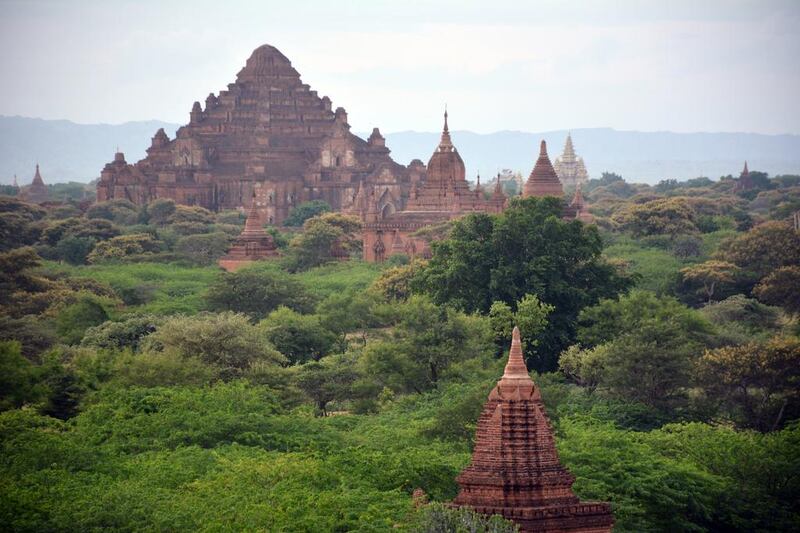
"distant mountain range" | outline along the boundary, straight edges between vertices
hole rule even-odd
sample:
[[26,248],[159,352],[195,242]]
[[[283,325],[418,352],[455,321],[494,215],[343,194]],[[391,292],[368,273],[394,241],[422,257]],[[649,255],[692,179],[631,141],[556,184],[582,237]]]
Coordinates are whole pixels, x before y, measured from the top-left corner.
[[[776,174],[800,174],[800,135],[769,135],[745,133],[686,133],[619,131],[607,127],[571,130],[576,151],[584,160],[591,177],[599,177],[603,171],[617,172],[631,182],[655,183],[666,178],[687,179],[703,175],[714,179],[727,174],[738,175],[746,159],[751,169]],[[133,162],[142,158],[153,134],[162,126],[172,139],[179,125],[156,121],[129,122],[117,125],[99,124],[77,124],[69,121],[0,116],[0,183],[10,183],[16,173],[20,184],[30,183],[37,161],[47,183],[70,181],[87,182],[98,177],[103,166],[112,159],[117,147],[125,153],[127,160]],[[465,131],[452,132],[453,141],[465,161],[470,181],[479,171],[485,181],[502,169],[511,169],[528,175],[538,155],[540,140],[546,139],[551,160],[561,153],[568,131],[560,130],[538,133],[509,131],[481,134]],[[384,133],[395,161],[406,164],[416,157],[426,163],[439,139],[439,132],[406,132]],[[368,133],[358,133],[365,139]]]

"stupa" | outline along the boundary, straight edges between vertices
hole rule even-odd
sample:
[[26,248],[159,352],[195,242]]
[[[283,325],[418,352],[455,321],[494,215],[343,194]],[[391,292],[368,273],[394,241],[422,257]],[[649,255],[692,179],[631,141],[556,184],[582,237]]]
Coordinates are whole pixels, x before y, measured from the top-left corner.
[[278,256],[279,254],[273,238],[263,229],[262,222],[255,199],[253,197],[243,231],[237,238],[227,254],[218,261],[219,266],[230,272],[234,271],[255,261]]
[[571,489],[575,478],[559,461],[551,426],[543,405],[539,389],[529,376],[522,354],[519,330],[515,326],[508,360],[503,376],[491,392],[478,421],[475,446],[471,463],[457,478],[460,490],[452,505],[470,507],[482,514],[497,514],[518,524],[521,532],[606,533],[611,531],[614,520],[609,503],[601,502],[581,502]]
[[529,197],[534,196],[538,197],[553,196],[562,197],[564,193],[562,184],[548,156],[546,142],[542,140],[540,146],[540,151],[539,156],[523,189],[523,197]]
[[747,161],[745,161],[743,169],[734,187],[734,191],[737,192],[746,191],[755,188],[749,172]]
[[47,201],[49,196],[48,189],[43,180],[40,173],[39,165],[36,163],[35,174],[31,184],[23,189],[21,195],[24,200],[31,203],[43,203]]
[[589,178],[583,160],[576,155],[570,133],[568,134],[563,152],[561,156],[557,157],[553,165],[555,171],[563,185],[568,186],[574,186],[581,183],[585,183]]

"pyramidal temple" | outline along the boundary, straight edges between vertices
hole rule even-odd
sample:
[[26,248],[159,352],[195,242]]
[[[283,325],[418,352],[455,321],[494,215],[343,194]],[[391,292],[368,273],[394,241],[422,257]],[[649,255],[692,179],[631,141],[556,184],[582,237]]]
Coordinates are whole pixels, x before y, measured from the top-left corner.
[[581,502],[571,489],[575,478],[559,461],[552,430],[542,402],[539,389],[530,378],[522,354],[519,330],[515,326],[508,360],[503,376],[491,392],[478,421],[475,446],[471,463],[457,478],[461,490],[453,502],[457,506],[467,506],[482,514],[497,514],[518,524],[521,532],[558,532],[605,533],[611,531],[614,520],[609,504],[604,502]]
[[567,186],[575,186],[586,182],[589,178],[582,158],[576,155],[572,141],[571,134],[568,134],[562,155],[556,158],[553,166],[562,183]]

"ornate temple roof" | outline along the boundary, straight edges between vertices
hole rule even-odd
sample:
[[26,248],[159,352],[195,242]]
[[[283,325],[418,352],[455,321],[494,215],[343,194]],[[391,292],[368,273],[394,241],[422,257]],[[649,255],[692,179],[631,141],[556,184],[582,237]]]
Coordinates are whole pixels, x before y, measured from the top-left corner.
[[464,163],[457,150],[454,146],[451,139],[448,124],[448,114],[445,110],[444,117],[444,124],[440,142],[430,159],[427,168],[428,175],[426,180],[432,183],[450,183],[465,182],[466,171]]
[[517,523],[521,532],[573,532],[592,533],[611,532],[613,517],[609,504],[601,502],[581,502],[571,489],[575,478],[559,461],[552,430],[538,388],[530,377],[523,357],[519,329],[514,327],[511,347],[503,375],[491,392],[478,421],[475,445],[471,463],[457,478],[461,490],[452,504],[459,506],[468,506],[482,514],[498,514]]

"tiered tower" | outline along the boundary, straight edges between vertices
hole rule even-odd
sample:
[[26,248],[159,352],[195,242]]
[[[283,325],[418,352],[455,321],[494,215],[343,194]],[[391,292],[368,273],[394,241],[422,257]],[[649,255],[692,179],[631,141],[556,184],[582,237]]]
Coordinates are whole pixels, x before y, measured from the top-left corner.
[[324,200],[335,210],[348,210],[361,183],[390,190],[398,210],[402,208],[412,184],[412,172],[392,160],[384,139],[376,128],[367,141],[351,133],[345,108],[333,108],[330,98],[322,96],[305,84],[287,57],[273,46],[264,45],[255,49],[233,82],[217,94],[209,94],[204,103],[194,102],[189,113],[189,122],[178,130],[173,140],[161,129],[154,135],[146,158],[132,165],[115,159],[103,169],[97,187],[97,201],[126,198],[140,205],[158,198],[170,198],[181,204],[197,205],[211,209],[236,209],[247,205],[251,196],[256,193],[259,212],[266,223],[280,224],[297,204],[311,200]]
[[564,193],[562,184],[559,179],[548,156],[546,142],[542,140],[540,146],[540,151],[539,156],[523,189],[523,196],[528,197],[535,196],[539,197],[552,196],[562,197]]
[[227,254],[218,261],[219,266],[228,271],[234,271],[257,260],[278,256],[279,254],[273,239],[262,227],[262,222],[255,199],[253,197],[243,231],[237,238]]
[[23,197],[25,201],[32,203],[43,203],[47,201],[49,196],[48,189],[43,180],[40,173],[39,165],[36,163],[35,173],[31,185],[23,189],[22,197]]
[[539,389],[530,378],[522,354],[519,330],[514,327],[508,362],[502,378],[491,392],[478,421],[475,446],[471,463],[457,478],[461,490],[452,504],[459,506],[467,506],[484,515],[498,514],[517,523],[522,532],[595,533],[610,533],[614,520],[609,504],[602,502],[582,502],[576,497],[571,488],[575,478],[559,461],[550,424],[542,402]]
[[574,150],[571,134],[568,134],[562,155],[557,158],[554,163],[554,169],[563,185],[570,186],[574,186],[580,183],[585,183],[589,178],[582,158],[578,157]]
[[745,161],[744,166],[739,178],[736,183],[734,187],[734,191],[737,192],[746,191],[752,189],[754,185],[750,176],[747,161]]

